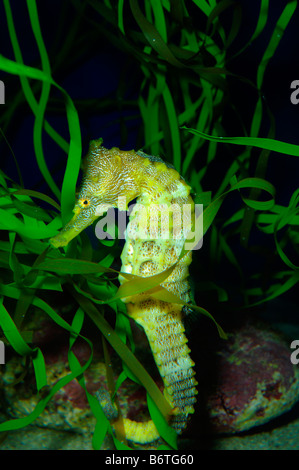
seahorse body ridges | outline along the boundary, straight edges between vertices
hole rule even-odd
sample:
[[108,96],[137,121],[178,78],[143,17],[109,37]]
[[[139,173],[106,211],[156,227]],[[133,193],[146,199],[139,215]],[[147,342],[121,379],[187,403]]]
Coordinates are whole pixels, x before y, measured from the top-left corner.
[[[191,227],[194,211],[194,204],[190,195],[190,188],[175,169],[165,163],[158,157],[149,156],[140,151],[122,151],[117,148],[105,149],[100,139],[92,142],[84,166],[85,172],[81,188],[74,210],[75,215],[72,219],[51,242],[54,247],[65,245],[110,207],[121,208],[125,197],[126,204],[137,198],[126,231],[126,242],[121,256],[122,262],[121,271],[145,277],[157,274],[177,263],[169,276],[161,285],[168,291],[177,295],[187,304],[190,300],[188,277],[189,273],[188,267],[191,261],[191,251],[178,260],[185,241],[185,234]],[[146,292],[123,299],[127,306],[127,314],[144,328],[156,363],[165,386],[164,395],[174,409],[171,424],[179,435],[187,425],[188,416],[193,413],[197,395],[195,375],[183,323],[183,310],[181,305],[160,300]],[[124,418],[124,426],[127,439],[140,443],[148,443],[158,438],[159,434],[152,420],[142,423]],[[121,284],[127,281],[120,273],[119,280]],[[184,211],[183,207],[190,207],[190,211]]]

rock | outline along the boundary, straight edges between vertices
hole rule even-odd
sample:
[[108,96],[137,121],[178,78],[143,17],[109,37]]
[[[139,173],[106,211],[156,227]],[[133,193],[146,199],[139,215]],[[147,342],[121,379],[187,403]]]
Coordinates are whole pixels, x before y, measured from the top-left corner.
[[[227,341],[222,341],[219,350],[212,352],[206,350],[204,355],[195,359],[198,367],[197,376],[199,392],[198,409],[191,421],[189,436],[199,436],[199,429],[203,433],[237,433],[265,423],[289,410],[299,398],[299,366],[294,366],[290,360],[291,349],[280,335],[267,328],[251,324],[247,324],[241,328],[231,332]],[[87,400],[85,392],[76,380],[72,380],[54,395],[44,411],[33,423],[38,426],[59,431],[70,431],[92,437],[95,421]],[[32,367],[18,384],[15,380],[23,374],[25,365],[23,358],[13,355],[6,365],[0,378],[3,394],[2,401],[5,405],[5,411],[10,417],[19,418],[31,414],[40,398],[36,393],[36,388]],[[49,389],[42,392],[46,394],[56,382],[70,372],[67,359],[68,347],[68,333],[62,332],[58,327],[51,325],[43,325],[43,334],[36,335],[35,341],[42,349],[46,363]],[[120,387],[118,395],[122,414],[130,419],[143,420],[148,419],[145,390],[127,379]],[[108,389],[105,363],[100,348],[95,353],[94,360],[84,375],[87,389],[93,395],[102,388]],[[73,350],[80,363],[85,363],[90,354],[89,346],[84,341],[76,340]],[[141,361],[157,381],[158,385],[162,387],[161,381],[155,374],[150,353],[141,357]],[[112,367],[115,382],[121,370],[111,349]],[[141,354],[145,355],[147,347],[139,337]],[[206,374],[200,367],[200,362],[205,364]],[[111,440],[104,448],[111,448]],[[95,346],[99,340],[93,340]]]
[[251,429],[256,426],[261,425],[291,409],[299,398],[299,367],[292,364],[290,357],[292,351],[288,343],[283,339],[281,335],[267,328],[251,324],[247,325],[232,333],[214,358],[214,365],[217,371],[216,380],[206,388],[204,392],[207,408],[210,430],[215,433],[235,433]]

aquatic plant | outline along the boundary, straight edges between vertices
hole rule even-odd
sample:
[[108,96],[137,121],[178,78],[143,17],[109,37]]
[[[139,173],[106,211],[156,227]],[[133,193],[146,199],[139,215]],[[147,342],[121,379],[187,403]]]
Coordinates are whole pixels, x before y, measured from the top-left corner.
[[[95,243],[84,232],[65,249],[53,250],[47,241],[70,219],[74,203],[82,152],[80,118],[95,112],[105,117],[105,122],[92,138],[116,139],[108,130],[116,116],[108,114],[112,108],[117,111],[119,147],[126,146],[131,123],[137,120],[138,132],[133,128],[135,149],[141,147],[151,155],[163,155],[190,184],[195,192],[195,201],[204,205],[204,246],[208,248],[208,263],[203,256],[195,288],[195,294],[216,290],[223,311],[264,303],[286,292],[298,283],[298,267],[292,260],[292,253],[298,253],[298,212],[299,188],[293,187],[289,203],[275,202],[275,187],[266,179],[271,150],[290,157],[299,155],[299,146],[275,139],[275,119],[263,95],[263,82],[267,66],[277,50],[297,6],[297,1],[291,1],[282,6],[275,23],[270,23],[271,2],[261,0],[255,28],[241,47],[238,41],[244,23],[240,4],[223,1],[128,1],[80,2],[74,0],[61,12],[63,37],[58,29],[56,46],[51,51],[43,38],[36,3],[32,0],[26,2],[28,19],[40,58],[28,63],[24,59],[9,0],[4,0],[6,31],[13,51],[0,56],[0,68],[4,73],[6,90],[16,88],[15,100],[1,113],[2,151],[15,160],[19,179],[18,183],[2,170],[0,174],[1,282],[0,326],[6,343],[20,355],[30,359],[34,370],[39,401],[32,414],[0,424],[1,432],[22,428],[33,422],[59,389],[75,378],[84,390],[96,421],[92,444],[96,450],[100,448],[106,433],[112,433],[111,427],[97,399],[86,390],[84,374],[92,362],[93,342],[81,333],[85,323],[91,320],[123,361],[123,370],[112,394],[126,378],[137,381],[147,390],[150,415],[165,443],[159,448],[177,448],[176,438],[166,420],[171,411],[169,404],[135,355],[129,321],[126,317],[116,279],[120,248],[115,240]],[[101,40],[120,50],[128,59],[114,97],[75,100],[60,83],[59,73],[77,66],[90,50],[94,55]],[[32,332],[25,327],[34,308],[39,308],[63,329],[69,332],[69,374],[54,384],[48,384],[43,351],[32,343]],[[26,104],[31,110],[35,164],[47,187],[41,191],[24,186],[21,164],[28,150],[23,148],[14,154],[14,146],[9,137],[16,118]],[[255,233],[262,234],[276,253],[270,274],[265,283],[262,270],[258,266],[248,283],[236,246],[253,253],[250,237]],[[269,30],[266,44],[252,80],[233,69],[233,63]],[[235,289],[240,300],[231,302],[231,292],[217,274],[225,260],[234,267],[241,280]],[[58,296],[65,292],[74,309],[73,319],[69,324],[45,294],[50,291]],[[238,108],[237,84],[252,96],[254,105],[246,110],[246,121]],[[72,349],[78,336],[90,346],[90,357],[82,366]],[[162,282],[162,277],[151,280],[142,278],[138,287],[146,291]],[[113,437],[117,449],[129,448],[119,429]],[[68,131],[50,117],[55,112],[65,114]],[[211,317],[208,300],[203,307],[194,305],[193,310]],[[63,177],[61,182],[60,162],[51,160],[53,151],[63,159]],[[216,320],[221,323],[221,316],[212,311],[219,334],[226,336]],[[223,212],[223,202],[231,198],[234,205]],[[106,320],[115,310],[115,328]],[[138,95],[133,95],[130,87],[138,84]],[[127,296],[135,293],[132,285],[127,287]],[[98,62],[96,73],[99,77],[102,71]],[[16,84],[15,77],[20,78],[21,88]],[[265,120],[270,129],[265,132]]]

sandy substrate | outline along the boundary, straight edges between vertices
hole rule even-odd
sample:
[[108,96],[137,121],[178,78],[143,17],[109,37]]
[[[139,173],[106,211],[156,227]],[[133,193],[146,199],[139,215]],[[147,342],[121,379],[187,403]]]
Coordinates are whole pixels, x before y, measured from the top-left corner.
[[[213,437],[207,438],[203,437],[197,440],[182,440],[181,443],[182,448],[192,453],[192,450],[299,450],[299,406],[296,406],[293,411],[265,426],[242,435],[236,436]],[[72,432],[60,431],[29,426],[24,430],[19,430],[8,433],[5,439],[0,446],[0,450],[92,450],[91,440],[91,436],[77,434]],[[106,439],[104,449],[113,449],[112,443]]]

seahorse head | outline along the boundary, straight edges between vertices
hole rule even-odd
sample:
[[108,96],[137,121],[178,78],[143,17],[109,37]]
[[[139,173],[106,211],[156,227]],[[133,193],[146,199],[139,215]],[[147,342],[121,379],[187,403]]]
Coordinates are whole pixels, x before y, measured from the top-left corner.
[[140,160],[145,160],[134,151],[122,151],[117,148],[107,149],[102,146],[102,139],[91,141],[87,156],[83,164],[83,178],[81,187],[73,210],[74,216],[56,236],[49,241],[54,247],[65,246],[83,230],[94,222],[94,221],[111,207],[122,209],[126,209],[130,201],[136,198],[140,193],[144,176],[141,170]]

